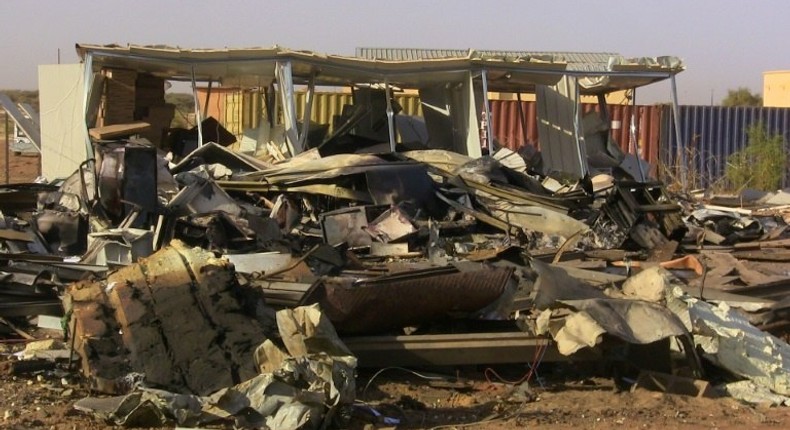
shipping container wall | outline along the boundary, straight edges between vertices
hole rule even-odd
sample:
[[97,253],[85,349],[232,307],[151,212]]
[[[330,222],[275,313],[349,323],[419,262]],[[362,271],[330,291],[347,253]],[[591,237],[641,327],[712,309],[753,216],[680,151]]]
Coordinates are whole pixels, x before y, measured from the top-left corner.
[[[314,96],[312,108],[311,122],[322,124],[329,124],[331,134],[334,117],[341,115],[343,110],[344,105],[349,105],[353,104],[352,93],[340,93],[318,92]],[[417,94],[395,94],[395,100],[401,107],[400,115],[422,115],[421,105]],[[296,92],[296,106],[297,118],[302,120],[305,115],[307,97],[305,92]]]
[[[638,146],[640,156],[649,162],[653,168],[652,174],[656,175],[656,169],[659,163],[659,153],[662,106],[650,106],[608,105],[612,137],[625,153],[635,153]],[[492,131],[499,144],[513,150],[517,150],[526,144],[539,148],[536,108],[536,103],[532,101],[500,100],[491,100]],[[633,113],[637,128],[636,142],[631,142],[630,129]],[[599,104],[583,103],[583,112],[599,111]]]
[[679,115],[680,145],[677,139],[674,127],[671,123],[671,110],[665,106],[663,114],[663,126],[666,131],[663,135],[661,157],[664,166],[672,166],[672,170],[676,172],[678,166],[682,164],[679,152],[684,156],[690,188],[702,188],[717,184],[723,179],[728,156],[746,147],[748,143],[747,128],[760,122],[769,134],[783,136],[786,146],[790,139],[790,108],[740,107],[705,106],[679,106]]
[[[209,97],[207,88],[198,88],[198,95],[201,108],[201,115],[204,112],[220,121],[227,130],[241,139],[244,129],[257,128],[264,113],[262,106],[262,94],[257,91],[246,91],[236,88],[212,88]],[[344,105],[353,103],[352,93],[331,92],[317,92],[314,97],[312,109],[311,122],[322,124],[329,124],[331,133],[334,116],[341,115]],[[423,115],[418,94],[395,94],[395,100],[401,107],[400,115]],[[295,101],[297,117],[300,121],[304,118],[307,97],[305,92],[297,92]],[[205,105],[208,97],[208,106]]]

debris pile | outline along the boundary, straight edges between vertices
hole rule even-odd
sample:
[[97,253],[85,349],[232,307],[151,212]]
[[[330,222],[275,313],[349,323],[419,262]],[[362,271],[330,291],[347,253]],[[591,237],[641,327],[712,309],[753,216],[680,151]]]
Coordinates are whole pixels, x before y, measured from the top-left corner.
[[[782,338],[790,327],[789,230],[773,195],[746,210],[669,192],[661,182],[646,178],[642,168],[623,168],[626,157],[600,141],[599,164],[579,166],[577,178],[536,168],[533,160],[502,147],[478,158],[419,144],[381,146],[389,134],[383,126],[393,109],[355,109],[326,137],[302,152],[287,149],[293,138],[257,142],[263,150],[247,154],[230,149],[236,137],[211,117],[192,130],[166,131],[172,112],[159,90],[121,97],[135,110],[117,108],[112,91],[123,93],[129,73],[105,73],[109,98],[101,100],[103,116],[90,129],[93,158],[59,184],[6,186],[0,194],[0,317],[20,319],[42,315],[63,316],[70,365],[76,358],[92,391],[116,397],[83,399],[75,406],[123,426],[159,426],[173,421],[186,427],[231,420],[237,428],[322,428],[348,420],[356,394],[356,367],[476,365],[531,362],[530,378],[542,362],[594,360],[615,368],[619,383],[660,388],[663,380],[717,383],[723,391],[749,402],[789,403],[790,347]],[[580,154],[546,153],[546,165],[557,166]],[[564,133],[555,143],[580,148]],[[2,325],[21,333],[12,320],[0,320]],[[135,85],[150,86],[140,74]]]
[[[355,376],[356,360],[336,334],[331,324],[321,313],[317,306],[280,310],[276,316],[280,337],[285,345],[283,349],[271,340],[264,341],[255,351],[255,364],[260,373],[240,383],[217,390],[210,395],[200,396],[143,388],[126,395],[112,398],[85,398],[74,405],[79,410],[96,414],[118,425],[137,427],[161,426],[173,421],[181,425],[192,426],[231,421],[239,428],[274,428],[292,430],[307,428],[325,428],[331,421],[349,416],[348,409],[355,399]],[[200,378],[206,381],[212,380],[211,369],[197,369]]]
[[[592,193],[578,186],[551,193],[541,176],[508,167],[492,156],[475,160],[440,149],[387,154],[340,154],[323,156],[315,149],[280,162],[255,160],[209,142],[169,167],[162,154],[138,142],[101,143],[103,158],[85,166],[56,189],[32,186],[13,190],[38,195],[24,207],[6,208],[4,219],[4,294],[33,302],[5,301],[6,317],[58,313],[62,292],[68,332],[84,373],[96,391],[120,395],[110,411],[87,400],[77,407],[94,411],[118,424],[157,425],[169,419],[189,425],[233,417],[240,425],[297,428],[324,420],[326,406],[352,403],[356,359],[361,366],[443,365],[524,362],[550,338],[553,351],[545,361],[602,359],[627,363],[648,375],[673,374],[705,379],[703,359],[755,384],[769,399],[787,396],[787,343],[754,327],[775,328],[787,325],[786,306],[761,290],[780,295],[784,277],[765,273],[734,255],[779,259],[783,250],[762,251],[762,247],[789,244],[781,237],[787,225],[777,217],[762,222],[734,211],[697,209],[685,219],[663,186],[615,179]],[[238,413],[249,406],[261,415],[244,423]],[[288,404],[271,410],[271,384],[280,385],[277,405]],[[649,361],[635,359],[646,350],[654,351]],[[336,328],[349,346],[330,335]],[[481,337],[487,339],[485,351],[475,346]],[[727,245],[741,254],[722,253]],[[306,386],[312,394],[298,394]]]

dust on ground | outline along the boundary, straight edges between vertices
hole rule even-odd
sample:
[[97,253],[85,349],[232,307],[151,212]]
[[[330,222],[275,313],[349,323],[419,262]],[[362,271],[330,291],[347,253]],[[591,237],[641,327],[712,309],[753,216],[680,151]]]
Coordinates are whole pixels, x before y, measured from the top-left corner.
[[[621,428],[658,429],[782,429],[790,425],[790,408],[746,405],[730,398],[709,399],[667,394],[643,390],[621,391],[610,378],[597,377],[576,379],[551,377],[532,381],[527,390],[526,385],[502,382],[486,369],[468,366],[460,368],[447,368],[415,371],[398,368],[360,371],[357,380],[357,402],[353,419],[347,424],[350,429],[431,429],[435,428],[496,430],[537,427],[551,429],[588,428],[609,429]],[[93,430],[119,428],[73,408],[75,401],[94,394],[77,372],[67,370],[65,362],[56,369],[22,376],[0,375],[0,429],[14,429]],[[1,361],[11,359],[8,352],[22,349],[22,343],[0,343]],[[513,375],[523,369],[523,365],[499,367],[498,372],[504,375]],[[208,426],[204,428],[233,428],[229,425],[223,427]],[[172,429],[176,424],[171,424],[160,429]]]
[[40,154],[17,154],[13,152],[9,152],[8,163],[6,161],[6,147],[5,134],[0,132],[0,183],[4,184],[23,183],[33,182],[40,174]]

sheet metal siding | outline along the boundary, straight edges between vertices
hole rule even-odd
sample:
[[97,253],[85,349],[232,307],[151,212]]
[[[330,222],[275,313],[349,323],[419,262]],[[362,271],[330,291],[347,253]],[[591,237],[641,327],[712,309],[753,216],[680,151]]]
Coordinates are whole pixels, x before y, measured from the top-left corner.
[[[786,144],[790,141],[790,108],[749,107],[695,106],[680,106],[680,133],[689,172],[690,186],[695,187],[705,187],[715,183],[724,177],[727,159],[729,155],[744,148],[748,144],[746,132],[751,125],[761,122],[770,134],[778,134],[783,136]],[[664,128],[668,131],[662,138],[666,143],[661,155],[662,161],[670,167],[678,164],[677,156],[678,144],[674,130],[674,126],[670,125],[671,111],[667,106],[664,110]]]
[[[343,106],[347,104],[353,104],[352,93],[328,93],[319,92],[314,95],[311,118],[311,122],[321,124],[329,124],[331,133],[333,124],[333,118],[342,114]],[[422,115],[421,105],[417,94],[396,94],[395,99],[402,109],[398,114],[405,115]],[[297,116],[300,120],[304,117],[306,106],[306,92],[296,92],[296,108]]]
[[[491,100],[492,124],[494,135],[500,144],[516,151],[524,145],[531,145],[539,148],[537,121],[537,108],[535,101],[521,101],[521,113],[524,117],[522,122],[520,115],[518,101],[510,100]],[[641,150],[640,155],[654,166],[658,165],[661,130],[661,121],[662,115],[661,106],[636,106],[638,129],[638,140]],[[610,120],[620,122],[620,129],[612,129],[612,136],[622,149],[626,152],[633,152],[629,147],[630,139],[630,128],[632,107],[628,105],[608,105]],[[598,111],[598,105],[585,103],[582,107],[584,112]],[[522,124],[527,125],[525,134]]]

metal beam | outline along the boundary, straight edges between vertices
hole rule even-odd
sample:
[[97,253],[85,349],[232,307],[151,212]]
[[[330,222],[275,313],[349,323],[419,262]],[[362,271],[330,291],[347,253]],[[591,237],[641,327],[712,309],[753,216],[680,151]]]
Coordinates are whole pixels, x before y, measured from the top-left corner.
[[202,121],[201,117],[200,106],[195,75],[195,68],[194,63],[191,68],[191,82],[193,94],[194,106],[194,110],[198,135],[198,147],[202,147],[203,143]]
[[631,92],[631,118],[629,130],[629,135],[634,153],[637,159],[637,163],[639,170],[641,183],[646,181],[646,175],[641,159],[641,150],[638,138],[638,117],[635,112],[638,108],[636,102],[636,88],[632,88]]
[[6,113],[6,121],[10,115],[10,117],[15,123],[30,140],[30,141],[40,153],[40,143],[41,139],[40,130],[38,123],[26,117],[24,113],[20,110],[18,105],[15,103],[5,94],[0,93],[0,106]]
[[[657,71],[581,71],[562,69],[526,68],[522,65],[511,65],[503,63],[492,65],[481,65],[472,63],[467,67],[450,66],[446,67],[437,67],[430,69],[430,73],[447,72],[480,72],[487,68],[498,71],[527,72],[550,75],[566,75],[580,77],[638,77],[662,79],[666,79],[681,71],[672,69]],[[385,76],[393,77],[407,75],[425,73],[425,68],[419,65],[407,68],[405,67],[383,73],[374,67],[364,67],[360,65],[328,64],[324,61],[310,59],[305,57],[282,54],[275,54],[270,56],[250,57],[235,57],[231,60],[224,58],[201,59],[196,62],[200,64],[237,63],[272,61],[278,62],[295,61],[327,70],[346,71],[360,71],[378,76],[383,81]],[[98,57],[130,59],[157,64],[165,63],[196,64],[195,59],[190,59],[158,58],[144,55],[113,52],[90,52],[86,55],[93,55]]]
[[[549,362],[568,361],[571,357],[560,355],[554,342],[548,339],[521,332],[491,332],[484,333],[426,335],[343,337],[343,341],[357,358],[359,367],[417,366],[422,365],[464,365],[510,363],[527,363],[533,360],[538,348],[547,348],[542,361]],[[595,354],[590,351],[581,351],[573,356],[573,360],[594,358]]]
[[295,103],[295,99],[292,70],[292,65],[290,61],[279,62],[279,60],[276,65],[276,74],[285,129],[286,142],[290,153],[292,157],[302,152],[302,148],[299,144],[299,138],[298,134]]
[[671,92],[671,99],[673,118],[673,123],[675,132],[675,136],[677,144],[677,160],[679,164],[680,178],[683,191],[688,191],[687,172],[687,167],[685,149],[681,139],[680,124],[680,117],[678,101],[677,90],[675,75],[674,74],[670,76]]
[[[86,154],[86,160],[95,160],[95,155],[93,146],[89,132],[89,127],[87,120],[90,98],[90,93],[93,86],[94,77],[93,68],[93,54],[89,53],[86,56],[84,63],[83,94],[83,113],[82,118],[84,119]],[[91,163],[91,167],[93,167],[93,163]]]
[[388,134],[391,152],[396,152],[396,146],[394,126],[394,112],[392,106],[391,93],[391,89],[389,83],[389,79],[385,77],[385,94],[387,106],[386,108],[386,112],[388,124]]
[[581,115],[582,109],[580,87],[577,79],[573,79],[573,81],[575,96],[573,112],[573,119],[574,133],[577,146],[577,153],[580,169],[583,177],[589,173],[589,169],[586,151],[586,145],[585,141]]
[[315,74],[312,74],[309,81],[306,98],[302,129],[299,136],[299,147],[306,148],[307,138],[310,126],[311,125],[312,109],[315,91]]
[[481,77],[483,89],[483,97],[485,114],[486,122],[486,145],[490,155],[495,152],[495,148],[493,146],[492,125],[491,118],[491,113],[489,104],[488,91],[488,81],[487,72],[484,68],[481,73]]

